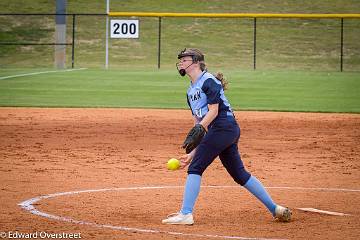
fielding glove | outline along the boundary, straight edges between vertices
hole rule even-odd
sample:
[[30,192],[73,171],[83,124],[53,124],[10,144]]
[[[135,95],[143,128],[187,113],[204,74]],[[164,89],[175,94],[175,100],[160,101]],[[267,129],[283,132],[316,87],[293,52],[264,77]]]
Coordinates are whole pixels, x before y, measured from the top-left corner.
[[206,133],[206,129],[200,124],[196,124],[189,132],[182,146],[186,151],[187,155],[189,153],[199,145],[202,139],[205,135]]

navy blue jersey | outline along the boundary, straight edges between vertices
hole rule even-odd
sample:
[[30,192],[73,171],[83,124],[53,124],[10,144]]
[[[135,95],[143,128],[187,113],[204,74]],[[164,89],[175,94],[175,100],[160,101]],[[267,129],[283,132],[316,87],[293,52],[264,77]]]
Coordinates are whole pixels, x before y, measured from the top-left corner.
[[187,98],[188,104],[191,110],[193,115],[196,119],[197,123],[199,123],[209,111],[208,104],[219,104],[219,109],[217,118],[225,118],[228,116],[233,116],[232,110],[230,105],[227,99],[224,94],[224,90],[220,81],[216,79],[213,75],[209,73],[204,71],[196,81],[193,85],[192,81],[187,91]]

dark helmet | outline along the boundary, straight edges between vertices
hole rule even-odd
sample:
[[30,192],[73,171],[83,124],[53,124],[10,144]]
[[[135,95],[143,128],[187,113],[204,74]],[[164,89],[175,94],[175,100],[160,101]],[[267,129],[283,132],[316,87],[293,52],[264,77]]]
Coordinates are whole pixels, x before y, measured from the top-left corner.
[[181,51],[178,55],[178,59],[183,58],[181,57],[191,56],[194,63],[195,62],[202,62],[204,61],[204,57],[203,53],[199,50],[194,48],[185,48],[185,49]]

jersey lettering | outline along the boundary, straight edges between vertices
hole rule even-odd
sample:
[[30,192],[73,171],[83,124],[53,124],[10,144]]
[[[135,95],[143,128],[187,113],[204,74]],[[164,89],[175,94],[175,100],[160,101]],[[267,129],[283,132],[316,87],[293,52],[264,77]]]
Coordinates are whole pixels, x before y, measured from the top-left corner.
[[198,118],[202,118],[203,117],[202,114],[202,110],[201,109],[197,109],[195,110],[195,114]]
[[191,101],[195,101],[201,99],[201,97],[200,90],[196,91],[195,94],[191,95],[190,94]]

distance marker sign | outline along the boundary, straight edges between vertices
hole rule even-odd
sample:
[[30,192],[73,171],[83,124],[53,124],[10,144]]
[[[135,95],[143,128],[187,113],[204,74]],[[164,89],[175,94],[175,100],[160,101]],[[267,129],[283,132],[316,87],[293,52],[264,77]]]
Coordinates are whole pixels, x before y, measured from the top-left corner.
[[139,38],[139,20],[112,20],[110,21],[111,27],[110,25],[111,33],[111,38]]

